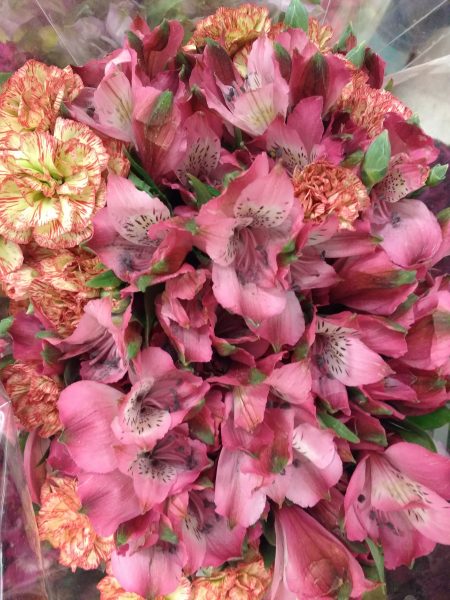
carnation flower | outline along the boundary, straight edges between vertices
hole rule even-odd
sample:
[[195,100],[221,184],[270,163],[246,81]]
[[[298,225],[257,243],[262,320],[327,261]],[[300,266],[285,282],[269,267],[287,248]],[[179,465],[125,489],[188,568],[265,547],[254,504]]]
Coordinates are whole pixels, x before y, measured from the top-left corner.
[[96,534],[87,516],[81,512],[82,507],[81,502],[76,492],[76,480],[66,477],[49,477],[41,489],[41,507],[37,516],[37,521],[40,539],[49,541],[52,546],[60,550],[60,563],[69,567],[74,571],[78,567],[89,570],[97,568],[101,562],[108,560],[114,547],[113,537],[101,537]]
[[21,267],[23,260],[23,256],[22,251],[19,245],[0,236],[0,279],[10,273]]
[[308,25],[308,36],[311,42],[313,42],[321,52],[325,53],[330,51],[331,49],[328,43],[333,37],[333,30],[331,26],[327,25],[322,25],[318,20],[314,18],[310,18]]
[[338,109],[348,112],[356,125],[366,129],[368,134],[371,138],[375,137],[382,132],[384,120],[387,114],[391,113],[395,113],[401,116],[406,120],[413,115],[412,111],[387,90],[373,88],[365,82],[366,77],[363,77],[360,71],[356,71],[350,83],[344,87],[338,103]]
[[[141,595],[131,592],[126,592],[119,583],[113,576],[106,576],[98,583],[97,588],[100,592],[100,600],[145,600]],[[158,595],[154,600],[193,600],[191,593],[191,584],[187,578],[182,578],[181,582],[175,591],[168,595]]]
[[38,428],[40,437],[49,437],[61,430],[57,406],[57,402],[62,386],[61,382],[57,376],[47,376],[39,373],[39,364],[18,361],[13,365],[6,367],[2,373],[2,379],[7,393],[11,400],[14,413],[24,428],[29,431]]
[[272,25],[267,8],[248,4],[244,4],[236,8],[221,7],[212,15],[198,22],[194,33],[184,49],[188,51],[198,51],[205,47],[208,39],[214,40],[223,46],[234,62],[241,75],[246,73],[247,56],[253,42],[262,35],[267,34],[271,37],[282,29],[282,24]]
[[298,167],[294,170],[293,180],[295,195],[300,201],[303,207],[305,219],[322,222],[331,214],[335,214],[339,218],[340,228],[353,229],[352,224],[358,217],[360,212],[368,207],[370,200],[365,187],[361,181],[351,170],[324,162],[315,162],[302,169]]
[[76,97],[83,87],[81,79],[78,75],[74,74],[70,66],[60,69],[54,66],[49,66],[34,60],[29,60],[8,80],[0,96],[0,140],[4,139],[10,131],[18,132],[33,131],[48,131],[52,129],[58,116],[63,101],[71,101]]
[[193,581],[191,596],[192,600],[261,600],[270,584],[272,577],[272,571],[266,570],[262,558],[248,563],[240,563],[235,567],[226,569],[215,574],[210,577],[199,577]]
[[70,335],[75,329],[84,313],[84,307],[89,300],[99,297],[100,290],[86,286],[87,281],[99,274],[101,268],[98,259],[85,252],[64,250],[52,257],[42,260],[38,268],[38,274],[30,284],[28,292],[36,314],[43,321],[44,325],[54,330],[63,337]]
[[20,134],[10,134],[5,141],[6,149],[0,154],[0,234],[10,241],[23,244],[33,239],[40,245],[49,248],[62,248],[73,247],[90,236],[92,229],[92,217],[104,202],[104,183],[101,172],[106,168],[108,156],[100,140],[87,126],[60,118],[56,122],[53,136],[46,132],[28,132]]

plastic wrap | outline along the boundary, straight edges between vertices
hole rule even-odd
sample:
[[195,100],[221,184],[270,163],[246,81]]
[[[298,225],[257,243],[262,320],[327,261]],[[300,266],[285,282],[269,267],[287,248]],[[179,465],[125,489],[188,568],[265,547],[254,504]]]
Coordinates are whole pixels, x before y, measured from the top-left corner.
[[7,600],[43,600],[47,598],[44,581],[44,565],[30,496],[25,480],[18,434],[15,425],[11,407],[3,387],[0,383],[0,529],[2,569],[0,573],[0,598]]
[[[386,60],[388,77],[393,79],[395,93],[417,112],[426,131],[443,142],[450,144],[450,113],[447,106],[450,93],[450,3],[446,0],[323,0],[319,6],[315,1],[308,4],[310,11],[324,22],[329,22],[339,34],[350,20],[356,34]],[[240,2],[220,2],[216,0],[83,0],[3,0],[0,27],[0,71],[14,70],[30,56],[61,66],[68,64],[80,65],[92,58],[101,56],[118,46],[135,15],[142,14],[152,23],[160,22],[163,17],[196,18],[212,12],[220,5],[236,5]],[[90,600],[99,597],[95,585],[102,575],[97,571],[73,573],[58,565],[56,552],[48,547],[41,547],[34,518],[33,505],[26,483],[20,437],[17,432],[10,404],[4,390],[0,387],[0,523],[2,570],[0,576],[0,600]],[[288,0],[266,2],[274,13],[287,9]],[[445,445],[447,434],[447,430],[438,433],[441,444]]]

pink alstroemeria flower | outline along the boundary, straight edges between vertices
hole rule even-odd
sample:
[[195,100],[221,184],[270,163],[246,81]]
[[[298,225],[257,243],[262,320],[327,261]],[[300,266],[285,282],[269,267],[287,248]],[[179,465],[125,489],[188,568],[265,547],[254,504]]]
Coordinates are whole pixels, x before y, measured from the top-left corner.
[[49,336],[48,341],[57,347],[62,353],[62,358],[67,359],[77,356],[81,356],[81,365],[80,374],[83,379],[112,383],[119,381],[126,373],[128,366],[128,360],[126,344],[126,333],[131,317],[131,302],[122,314],[115,315],[112,297],[105,297],[89,301],[84,308],[84,313],[74,332],[68,337],[62,340]]
[[345,498],[345,527],[350,540],[364,540],[367,536],[382,543],[387,568],[393,569],[403,564],[408,565],[416,558],[430,553],[437,543],[450,544],[450,505],[447,501],[450,497],[450,459],[432,452],[418,445],[405,442],[401,442],[392,445],[382,453],[369,453],[359,461],[349,483]]
[[[107,191],[107,206],[99,211],[94,220],[94,235],[89,244],[104,264],[114,271],[116,275],[124,281],[135,282],[141,274],[151,275],[153,283],[164,280],[176,274],[192,244],[191,233],[169,227],[171,222],[169,209],[156,197],[150,197],[147,193],[137,190],[131,181],[111,173],[108,178]],[[152,227],[161,224],[153,237],[149,237]],[[167,221],[168,225],[166,231],[161,223]]]
[[185,573],[193,574],[203,566],[212,567],[218,567],[227,561],[239,559],[242,555],[242,546],[247,529],[238,525],[231,528],[226,518],[219,515],[215,512],[214,491],[210,489],[204,490],[192,490],[171,498],[168,510],[168,515],[174,525],[174,530],[178,535],[180,540],[185,546],[188,559],[184,569]]
[[346,305],[350,308],[376,315],[389,316],[414,292],[418,284],[415,270],[403,269],[394,264],[383,249],[378,249],[370,255],[352,257],[336,261],[334,267],[341,281],[331,289],[331,301]]
[[212,293],[209,271],[204,269],[192,270],[168,281],[163,292],[155,302],[156,312],[159,322],[172,343],[178,351],[182,360],[188,362],[209,362],[212,357],[212,344],[211,335],[215,322],[215,310],[217,303]]
[[314,518],[297,506],[285,506],[275,511],[276,552],[273,581],[269,598],[273,600],[293,600],[300,598],[307,600],[318,600],[322,598],[336,598],[342,593],[343,597],[360,599],[365,591],[371,590],[372,584],[365,579],[362,568],[346,547]]
[[341,162],[343,153],[343,143],[333,139],[325,134],[322,118],[323,104],[323,98],[316,96],[301,100],[287,118],[286,124],[282,118],[277,118],[270,126],[263,137],[268,153],[280,159],[291,175],[296,167],[302,168],[319,158],[336,165]]
[[342,463],[334,443],[334,436],[332,432],[327,430],[321,430],[318,426],[305,422],[294,427],[292,441],[292,460],[277,477],[267,492],[270,497],[281,506],[286,498],[298,505],[304,507],[313,506],[326,496],[332,486],[336,485],[342,474]]
[[313,353],[319,367],[326,372],[329,377],[334,378],[346,386],[357,386],[378,381],[389,375],[392,371],[379,355],[368,347],[360,338],[356,329],[342,325],[340,315],[334,315],[326,318],[318,317]]
[[173,592],[178,586],[182,577],[182,570],[187,558],[186,551],[183,544],[174,545],[167,542],[163,542],[141,549],[133,553],[120,554],[117,550],[111,554],[111,568],[115,577],[127,592],[133,592],[144,598],[151,598],[165,596]]
[[206,47],[202,58],[197,64],[192,73],[190,83],[198,85],[204,94],[209,108],[216,111],[230,125],[237,127],[253,136],[263,134],[278,115],[285,117],[287,112],[289,99],[289,86],[282,76],[272,43],[266,36],[261,36],[253,44],[248,57],[247,66],[248,75],[244,78],[240,75],[226,51],[215,42]]
[[405,199],[392,204],[380,203],[374,220],[373,233],[382,238],[380,245],[395,265],[408,269],[421,269],[422,274],[426,272],[441,247],[443,240],[441,228],[437,219],[421,200]]
[[411,367],[419,369],[434,370],[444,366],[449,358],[450,330],[450,290],[447,283],[446,285],[440,276],[435,282],[434,286],[415,303],[412,308],[413,321],[406,336],[407,352],[402,358],[402,362]]
[[270,172],[267,154],[262,154],[257,157],[248,171],[231,182],[223,193],[202,206],[197,221],[200,229],[196,244],[207,252],[213,262],[212,273],[214,295],[224,308],[256,322],[279,314],[285,309],[287,295],[278,279],[277,256],[302,225],[302,216],[299,204],[295,202],[291,181],[281,165],[276,165]]
[[274,361],[278,362],[279,356],[273,355],[269,359],[258,361],[256,368],[250,369],[239,367],[223,376],[211,377],[209,381],[232,388],[226,399],[226,406],[233,418],[236,426],[250,432],[263,422],[267,403],[269,399],[272,404],[288,403],[294,406],[301,406],[311,414],[315,414],[315,409],[311,393],[311,377],[308,364],[304,361],[297,361],[287,364],[276,365]]
[[[205,445],[188,437],[187,425],[181,424],[188,412],[202,400],[209,387],[202,379],[189,372],[176,369],[170,356],[159,348],[150,347],[143,351],[134,361],[129,373],[132,386],[127,395],[107,385],[91,381],[76,382],[62,392],[58,405],[61,419],[64,426],[64,441],[73,460],[79,468],[79,492],[96,528],[112,533],[118,524],[145,512],[173,493],[180,493],[195,480],[208,463]],[[127,498],[124,505],[119,502],[119,498]]]

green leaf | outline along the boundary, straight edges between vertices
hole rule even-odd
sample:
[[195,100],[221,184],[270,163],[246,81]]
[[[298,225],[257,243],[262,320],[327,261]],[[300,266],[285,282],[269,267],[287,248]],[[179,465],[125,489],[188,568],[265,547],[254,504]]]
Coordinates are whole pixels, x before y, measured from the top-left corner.
[[55,365],[58,361],[62,353],[55,347],[50,344],[46,344],[44,349],[42,350],[40,354],[46,364],[51,365]]
[[138,55],[142,55],[143,46],[143,42],[142,41],[135,33],[131,31],[127,31],[126,33],[130,47],[134,50],[135,50]]
[[360,164],[364,157],[364,152],[361,150],[357,150],[348,156],[341,164],[344,167],[352,167],[357,165]]
[[289,53],[282,45],[275,41],[274,45],[274,49],[276,58],[279,65],[281,76],[287,80],[289,80],[291,74],[292,64],[292,60]]
[[140,340],[135,340],[131,342],[127,345],[127,357],[130,361],[131,360],[135,358],[139,352],[141,345],[141,340],[139,339]]
[[0,320],[0,336],[1,336],[7,333],[7,332],[11,326],[14,320],[14,316],[10,316]]
[[400,421],[391,420],[387,421],[389,428],[399,434],[402,438],[408,442],[417,444],[433,452],[437,451],[436,447],[432,439],[428,433],[407,419]]
[[275,554],[276,550],[275,546],[268,542],[268,541],[263,535],[260,540],[259,550],[263,558],[265,568],[267,570],[271,569],[275,561]]
[[445,180],[449,165],[447,164],[436,164],[431,170],[428,177],[425,185],[429,187],[435,187],[441,183]]
[[59,336],[54,331],[48,330],[40,330],[42,331],[38,331],[35,335],[35,338],[39,339],[56,338]]
[[156,184],[151,177],[140,164],[125,147],[124,151],[130,163],[133,172],[140,177],[142,181],[146,183],[148,187],[148,193],[159,198],[169,209],[172,214],[172,208],[169,202],[167,197],[164,193]]
[[346,58],[357,68],[361,68],[364,63],[366,48],[365,42],[362,42],[356,46],[352,49],[346,54]]
[[391,287],[399,287],[404,285],[408,285],[414,283],[416,279],[417,272],[413,270],[399,270],[394,272],[392,277],[390,281]]
[[384,130],[379,136],[378,135],[370,145],[365,155],[362,165],[362,179],[366,186],[371,187],[382,180],[386,175],[388,170],[391,154],[391,148],[389,140],[388,131]]
[[149,287],[154,278],[152,275],[143,275],[138,278],[138,279],[136,284],[139,290],[139,291],[144,292],[146,291],[147,287]]
[[129,536],[123,526],[120,526],[118,530],[115,537],[115,542],[117,546],[121,546],[125,544],[128,540]]
[[276,546],[276,539],[274,521],[273,513],[269,511],[268,517],[266,521],[262,521],[262,526],[264,535],[266,539],[272,546]]
[[351,24],[348,24],[341,35],[338,41],[335,45],[333,49],[334,52],[341,52],[346,50],[347,44],[348,41],[350,37],[354,35],[353,29]]
[[215,440],[213,431],[204,425],[201,425],[192,420],[189,425],[190,432],[194,437],[207,445],[213,445]]
[[167,121],[172,110],[173,104],[173,92],[168,90],[167,90],[160,93],[154,104],[150,114],[149,118],[146,123],[146,127],[155,127],[163,125]]
[[91,288],[97,289],[102,288],[115,288],[122,284],[122,281],[116,276],[112,270],[108,270],[108,271],[101,273],[88,281],[87,281],[86,285]]
[[384,559],[382,548],[375,543],[374,541],[367,537],[366,541],[375,563],[380,581],[383,583],[385,582]]
[[12,73],[13,72],[0,72],[0,89],[7,80],[11,77]]
[[173,545],[174,545],[178,544],[179,540],[177,534],[170,528],[166,525],[164,525],[161,530],[160,533],[160,539]]
[[284,22],[287,27],[304,29],[303,30],[308,31],[308,13],[302,2],[299,0],[292,0],[287,10],[284,18]]
[[0,370],[15,363],[15,360],[11,354],[0,359]]
[[450,408],[446,407],[441,407],[433,412],[425,415],[417,416],[413,416],[408,418],[409,422],[411,422],[422,429],[429,430],[437,429],[446,425],[450,423]]
[[386,583],[381,583],[374,588],[374,589],[364,593],[361,600],[387,600],[388,596],[387,595]]
[[228,173],[224,175],[222,183],[223,183],[223,187],[227,187],[233,180],[241,174],[241,171],[237,170]]
[[213,187],[200,181],[198,178],[188,173],[187,176],[188,181],[192,188],[196,196],[196,202],[199,207],[205,204],[212,198],[220,195],[220,192]]
[[394,82],[393,78],[390,78],[386,85],[384,87],[385,90],[389,92],[392,92],[394,86]]
[[251,370],[250,368],[249,379],[249,384],[254,385],[264,382],[267,377],[264,373],[256,368],[252,368]]
[[338,436],[350,442],[355,443],[361,442],[360,441],[359,437],[353,432],[343,423],[338,419],[332,416],[328,413],[323,411],[318,413],[318,417],[321,422],[327,427],[332,429],[336,432]]

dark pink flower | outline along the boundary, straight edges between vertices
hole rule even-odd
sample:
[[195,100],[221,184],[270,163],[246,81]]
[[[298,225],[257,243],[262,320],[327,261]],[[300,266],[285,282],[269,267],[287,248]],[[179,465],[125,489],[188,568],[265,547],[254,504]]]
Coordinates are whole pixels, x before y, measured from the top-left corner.
[[[94,235],[89,245],[98,255],[101,261],[115,272],[118,277],[125,281],[134,282],[142,275],[149,275],[154,283],[166,279],[177,272],[192,244],[190,232],[169,228],[171,222],[169,209],[156,197],[150,197],[147,193],[137,190],[131,181],[110,173],[107,186],[107,206],[99,212],[94,221]],[[153,238],[148,235],[155,226],[167,222],[168,227],[158,227]]]
[[[131,390],[125,395],[116,389],[93,381],[80,381],[66,388],[61,395],[58,406],[65,430],[63,438],[72,458],[79,470],[80,494],[95,526],[102,531],[113,532],[119,524],[148,510],[172,494],[181,492],[191,484],[208,464],[206,448],[203,444],[188,437],[187,426],[181,423],[189,411],[201,401],[208,388],[207,384],[190,372],[176,369],[169,355],[157,348],[148,348],[137,357],[130,370]],[[128,497],[124,505],[118,499]]]
[[212,344],[211,335],[215,320],[215,310],[217,303],[212,293],[209,271],[202,269],[196,270],[192,270],[166,282],[164,293],[156,300],[156,311],[159,322],[167,335],[179,353],[182,361],[191,362],[209,362],[212,357]]
[[201,208],[197,222],[200,228],[197,243],[206,250],[213,262],[212,270],[213,290],[218,301],[224,308],[256,322],[281,313],[286,305],[286,293],[278,279],[277,256],[298,230],[301,225],[301,210],[294,200],[292,184],[280,164],[270,171],[267,156],[262,154],[257,157],[248,171],[231,182],[223,194],[211,200]]
[[404,564],[408,565],[417,557],[430,553],[437,543],[450,544],[450,521],[449,516],[450,506],[447,501],[450,497],[450,460],[415,444],[401,442],[392,445],[382,453],[370,453],[359,461],[350,481],[345,498],[345,527],[350,540],[362,540],[369,537],[382,543],[387,568],[392,569]]
[[297,597],[314,600],[321,598],[333,598],[338,596],[341,591],[346,597],[358,599],[373,586],[365,578],[362,568],[347,548],[315,519],[299,507],[293,506],[284,506],[275,512],[276,552],[274,573],[270,599],[284,598],[292,600]]
[[100,299],[92,300],[86,304],[83,314],[74,332],[68,337],[62,340],[54,337],[47,338],[62,352],[62,358],[66,359],[77,356],[81,356],[81,365],[80,374],[83,379],[112,383],[120,380],[124,375],[128,367],[128,358],[126,344],[126,331],[131,318],[131,303],[122,313],[114,314],[114,307],[112,298],[107,296]]

